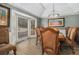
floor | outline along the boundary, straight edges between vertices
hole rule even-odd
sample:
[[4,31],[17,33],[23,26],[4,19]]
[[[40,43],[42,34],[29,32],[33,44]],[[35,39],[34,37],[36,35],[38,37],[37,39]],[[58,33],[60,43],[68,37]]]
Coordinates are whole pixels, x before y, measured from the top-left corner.
[[[36,46],[35,43],[36,43],[36,39],[34,38],[30,38],[32,39],[28,39],[18,43],[16,46],[17,46],[17,55],[42,55],[41,46],[39,45]],[[72,50],[68,47],[64,45],[62,49],[61,47],[60,55],[72,55]],[[79,55],[79,45],[76,45],[75,50],[75,54],[78,55]]]
[[20,55],[41,55],[41,48],[38,44],[38,46],[35,45],[36,41],[36,39],[28,39],[25,41],[23,41],[19,43],[15,46],[17,46],[17,54]]

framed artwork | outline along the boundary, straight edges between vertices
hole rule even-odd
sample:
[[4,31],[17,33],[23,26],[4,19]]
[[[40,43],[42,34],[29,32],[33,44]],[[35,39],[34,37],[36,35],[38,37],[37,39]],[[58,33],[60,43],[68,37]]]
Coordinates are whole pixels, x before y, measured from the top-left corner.
[[50,26],[58,27],[66,25],[65,24],[65,19],[63,18],[56,18],[52,19],[49,19],[48,22],[48,26],[49,26],[52,27]]
[[10,20],[10,8],[6,7],[7,6],[0,5],[0,26],[9,26]]

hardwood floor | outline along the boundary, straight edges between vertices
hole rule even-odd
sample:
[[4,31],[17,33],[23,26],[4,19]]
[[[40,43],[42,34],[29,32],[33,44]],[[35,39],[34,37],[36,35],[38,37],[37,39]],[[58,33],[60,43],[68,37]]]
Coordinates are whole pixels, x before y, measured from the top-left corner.
[[17,54],[20,55],[40,55],[41,53],[41,48],[38,44],[38,46],[35,45],[36,41],[35,39],[28,39],[28,40],[21,42],[18,44],[17,45]]
[[[34,38],[30,38],[32,39],[28,39],[19,43],[16,45],[17,49],[17,55],[41,55],[42,54],[41,50],[41,46],[40,45],[36,46],[35,43],[36,45],[36,39]],[[72,51],[69,47],[65,46],[61,49],[60,54],[61,55],[72,55]],[[75,50],[76,53],[74,54],[79,55],[79,45],[76,45]]]

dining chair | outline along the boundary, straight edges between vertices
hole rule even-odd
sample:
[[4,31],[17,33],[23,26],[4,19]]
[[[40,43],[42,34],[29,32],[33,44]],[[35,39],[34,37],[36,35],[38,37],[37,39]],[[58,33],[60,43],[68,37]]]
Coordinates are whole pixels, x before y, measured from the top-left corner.
[[16,47],[13,45],[9,43],[9,32],[8,27],[0,27],[0,54],[3,54],[8,52],[12,50],[13,50],[13,51],[16,56]]
[[72,53],[75,54],[74,46],[75,42],[74,40],[75,40],[76,33],[76,29],[77,28],[73,27],[68,31],[68,34],[66,38],[66,42],[70,47],[72,49]]
[[43,31],[41,31],[42,43],[42,54],[46,53],[50,55],[54,55],[59,54],[59,50],[60,44],[58,38],[59,32],[54,30],[55,29],[47,28]]
[[73,27],[68,27],[66,30],[66,37],[70,37],[71,31]]
[[37,34],[36,42],[36,46],[38,43],[38,41],[41,42],[41,32],[39,31],[44,31],[45,28],[40,26],[41,27],[37,27],[36,30],[36,36]]
[[40,27],[36,28],[36,45],[37,45],[39,40],[41,39],[40,34],[40,28],[38,28]]

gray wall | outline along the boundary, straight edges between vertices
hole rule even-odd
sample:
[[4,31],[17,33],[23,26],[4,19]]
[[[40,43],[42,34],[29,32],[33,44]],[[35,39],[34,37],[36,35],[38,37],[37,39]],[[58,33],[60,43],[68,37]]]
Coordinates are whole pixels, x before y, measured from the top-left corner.
[[[79,15],[73,15],[69,16],[66,16],[65,19],[65,26],[63,27],[58,27],[60,28],[69,27],[67,26],[75,27],[79,27]],[[41,22],[41,26],[48,27],[48,19],[43,19],[42,17]]]
[[40,26],[41,24],[41,18],[38,18],[37,22],[37,26]]
[[48,19],[43,18],[42,20],[41,18],[41,26],[48,27]]
[[69,16],[65,17],[65,27],[69,26],[78,27],[79,27],[79,15],[71,15],[73,16]]

